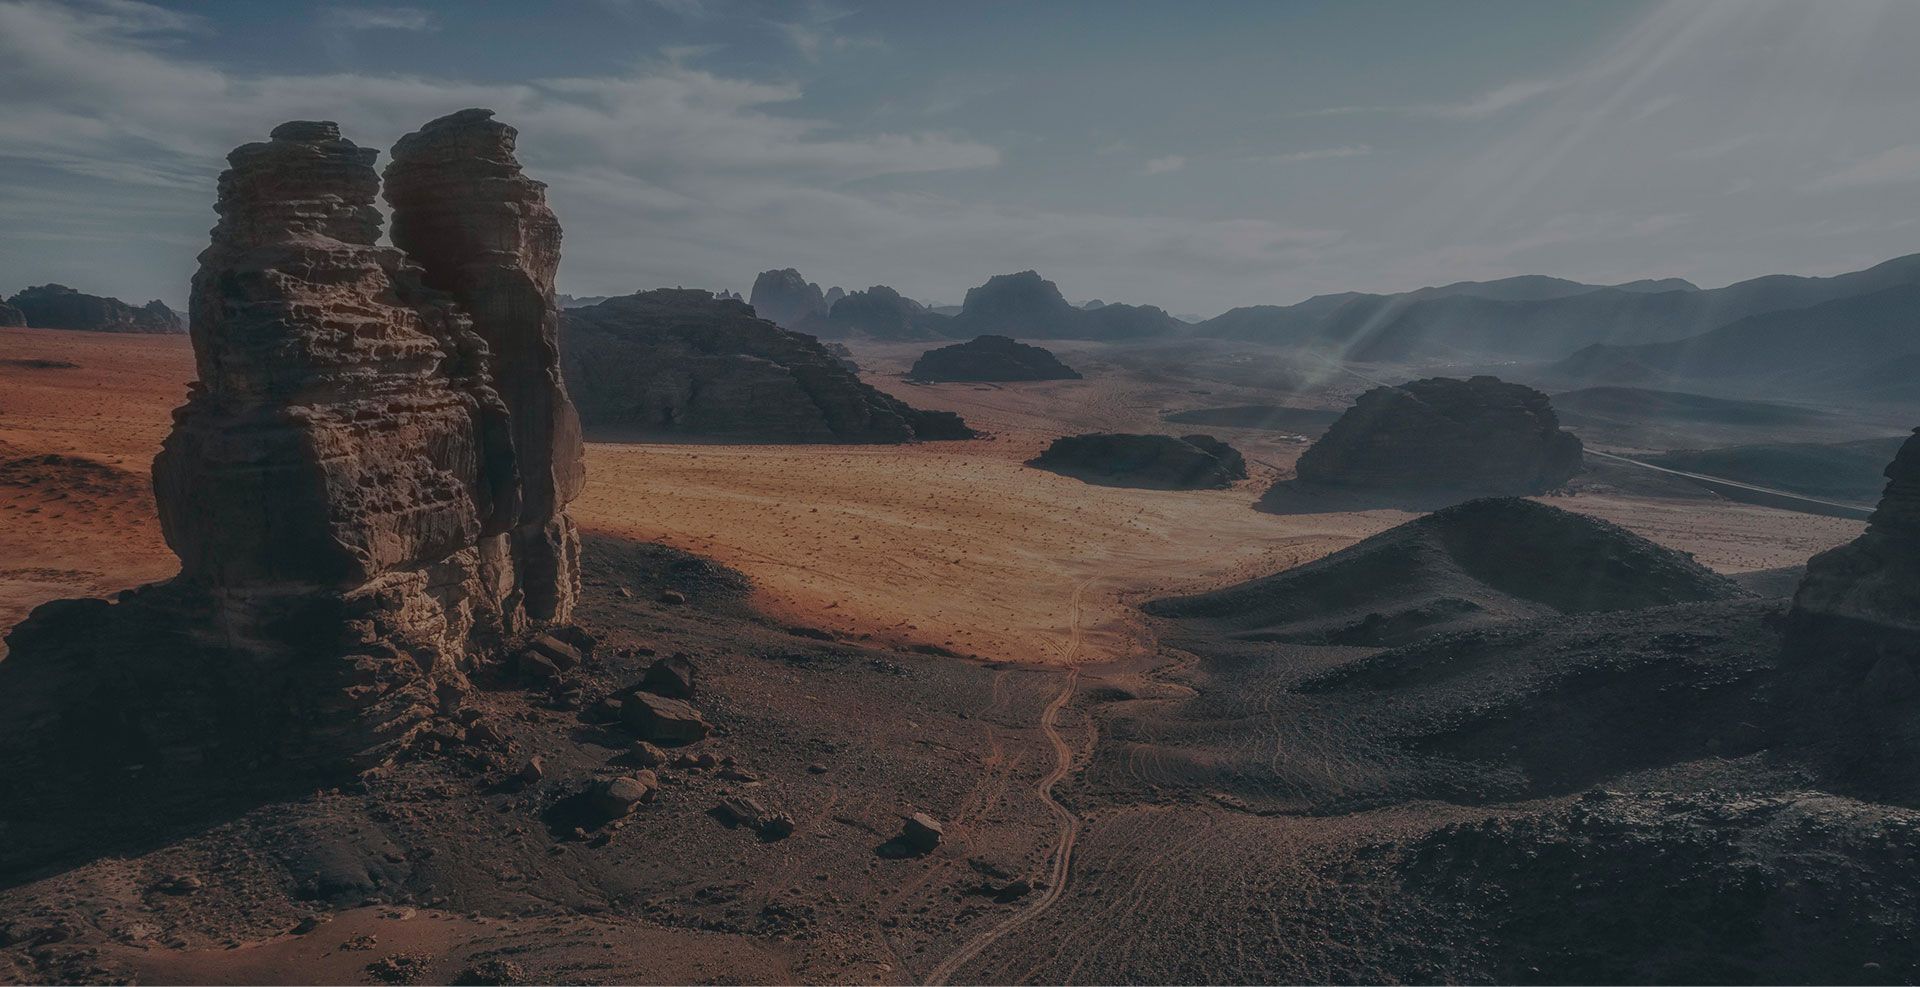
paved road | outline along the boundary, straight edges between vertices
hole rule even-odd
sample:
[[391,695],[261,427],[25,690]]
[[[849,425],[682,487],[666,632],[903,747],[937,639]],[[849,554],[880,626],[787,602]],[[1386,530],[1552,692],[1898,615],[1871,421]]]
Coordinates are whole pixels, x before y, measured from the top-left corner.
[[1626,457],[1587,449],[1588,455],[1681,477],[1735,500],[1817,515],[1866,520],[1873,510],[1862,506],[1841,503],[1728,479],[1662,467]]

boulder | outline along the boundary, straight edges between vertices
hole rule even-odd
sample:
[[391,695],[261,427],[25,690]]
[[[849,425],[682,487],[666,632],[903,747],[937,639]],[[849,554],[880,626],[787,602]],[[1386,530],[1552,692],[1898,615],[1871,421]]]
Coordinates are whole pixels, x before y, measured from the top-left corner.
[[796,829],[796,822],[789,813],[771,809],[759,801],[750,797],[731,796],[721,799],[712,812],[724,821],[755,830],[763,839],[776,840],[790,835]]
[[917,410],[861,381],[812,336],[786,331],[739,303],[693,289],[659,289],[564,312],[564,361],[587,427],[607,437],[672,438],[716,437],[750,441],[881,443],[974,436],[956,414]]
[[1453,491],[1502,495],[1537,494],[1562,486],[1581,469],[1583,446],[1577,437],[1561,430],[1547,394],[1486,375],[1468,379],[1434,378],[1367,390],[1297,461],[1298,480],[1315,485],[1378,489]]
[[1078,379],[1082,376],[1068,367],[1046,349],[1018,342],[1010,337],[994,335],[981,335],[970,341],[927,351],[915,363],[909,372],[911,378],[930,381],[960,381],[1005,382],[1067,379]]
[[669,698],[691,701],[696,698],[695,668],[689,656],[677,654],[657,659],[650,664],[643,677],[640,689]]
[[628,759],[633,763],[644,768],[657,768],[663,766],[667,763],[667,755],[663,750],[651,742],[643,740],[635,740],[628,751]]
[[643,770],[632,776],[621,776],[594,783],[588,790],[589,803],[595,812],[606,819],[615,819],[631,814],[638,805],[652,800],[658,789],[658,782],[652,771]]
[[[24,289],[6,302],[13,315],[0,312],[0,325],[22,325],[43,328],[135,333],[179,333],[185,331],[179,315],[158,299],[136,307],[116,298],[93,295],[59,284],[48,284]],[[8,321],[17,316],[19,321]]]
[[692,706],[682,701],[642,691],[629,694],[622,704],[623,723],[642,740],[672,745],[692,743],[705,738],[712,728]]
[[1247,476],[1243,456],[1226,443],[1201,433],[1177,438],[1163,435],[1095,433],[1059,438],[1027,465],[1105,485],[1166,489],[1224,488]]
[[916,812],[904,819],[900,833],[897,838],[901,843],[919,852],[930,852],[938,847],[944,838],[944,828],[942,824],[923,812]]

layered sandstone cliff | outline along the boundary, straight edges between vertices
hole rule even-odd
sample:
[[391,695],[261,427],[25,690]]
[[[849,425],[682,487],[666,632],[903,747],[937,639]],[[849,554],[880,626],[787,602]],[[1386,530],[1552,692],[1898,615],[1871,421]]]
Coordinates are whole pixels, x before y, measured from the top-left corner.
[[564,358],[586,426],[606,434],[674,438],[715,437],[749,441],[880,443],[972,437],[973,433],[956,414],[915,409],[867,384],[812,336],[783,330],[741,303],[694,289],[659,289],[565,311]]
[[1312,484],[1357,488],[1458,491],[1493,494],[1533,494],[1560,487],[1580,469],[1583,448],[1579,438],[1562,430],[1545,393],[1485,375],[1466,380],[1435,378],[1366,391],[1297,461],[1297,478]]

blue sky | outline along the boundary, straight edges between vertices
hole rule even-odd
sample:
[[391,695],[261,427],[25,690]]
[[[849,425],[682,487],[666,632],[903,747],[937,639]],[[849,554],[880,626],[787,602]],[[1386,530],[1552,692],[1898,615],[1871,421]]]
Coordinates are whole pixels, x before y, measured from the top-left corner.
[[1920,58],[1920,3],[1741,0],[1616,3],[757,3],[744,0],[604,0],[535,7],[521,3],[317,4],[0,1],[0,291],[52,279],[135,300],[180,301],[211,222],[212,185],[226,151],[289,118],[334,118],[356,142],[381,148],[427,119],[465,106],[489,106],[522,131],[522,159],[550,188],[567,235],[560,290],[598,295],[675,284],[744,290],[762,268],[792,266],[824,285],[891,284],[916,297],[950,303],[991,274],[1036,267],[1074,299],[1144,302],[1199,315],[1337,290],[1396,290],[1463,279],[1539,272],[1599,282],[1678,275],[1709,286],[1770,272],[1835,273],[1920,249]]

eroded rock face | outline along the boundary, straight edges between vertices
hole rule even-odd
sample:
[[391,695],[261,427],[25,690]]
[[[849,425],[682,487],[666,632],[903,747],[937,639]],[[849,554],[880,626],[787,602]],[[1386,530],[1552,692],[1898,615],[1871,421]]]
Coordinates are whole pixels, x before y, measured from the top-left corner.
[[828,308],[824,294],[818,285],[806,281],[795,268],[764,271],[756,279],[750,291],[749,300],[755,314],[783,328],[799,329],[809,318],[826,315]]
[[561,226],[545,202],[544,185],[525,176],[514,155],[517,131],[492,119],[492,111],[471,108],[436,120],[397,142],[385,174],[385,195],[393,211],[392,241],[425,269],[426,284],[451,294],[492,353],[492,382],[510,412],[521,492],[519,510],[510,538],[512,578],[519,607],[535,624],[566,621],[578,594],[578,534],[565,508],[583,489],[585,472],[580,424],[560,373],[559,312],[552,286],[560,257]]
[[[8,673],[23,716],[47,724],[48,743],[123,759],[131,748],[195,763],[290,764],[326,769],[376,764],[408,741],[463,691],[476,656],[499,652],[517,630],[563,617],[578,579],[577,551],[563,505],[578,487],[578,435],[558,377],[548,299],[559,230],[517,173],[469,144],[464,168],[421,196],[464,217],[446,228],[423,222],[410,231],[475,304],[509,351],[495,358],[458,297],[426,284],[425,271],[398,248],[381,246],[374,150],[357,147],[328,122],[292,122],[233,152],[219,185],[218,221],[192,284],[191,329],[198,376],[153,467],[155,497],[165,538],[182,560],[179,577],[106,600],[56,601],[38,609],[9,635]],[[527,413],[523,421],[493,385],[507,380]]]
[[908,375],[919,380],[1003,382],[1069,379],[1079,379],[1081,375],[1064,364],[1048,350],[1003,336],[984,335],[967,342],[928,351],[917,360]]
[[932,312],[888,286],[879,285],[849,294],[833,303],[825,314],[808,318],[798,328],[827,338],[866,337],[877,339],[927,339],[944,338],[949,318]]
[[985,284],[968,290],[961,312],[954,317],[952,335],[997,334],[1021,338],[1130,339],[1162,335],[1179,329],[1183,324],[1157,307],[1109,304],[1090,310],[1078,308],[1066,301],[1055,284],[1030,269],[1019,273],[993,276]]
[[86,294],[58,283],[27,288],[9,299],[6,307],[16,310],[21,321],[9,322],[0,317],[0,325],[28,325],[33,327],[116,332],[151,333],[176,333],[184,331],[179,315],[158,299],[135,307],[116,298]]
[[1461,491],[1494,494],[1532,494],[1561,486],[1580,469],[1583,447],[1578,437],[1562,431],[1545,393],[1485,375],[1468,379],[1435,378],[1367,391],[1300,458],[1295,469],[1300,480],[1319,485],[1381,489]]
[[1888,483],[1865,532],[1850,543],[1814,556],[1796,593],[1787,626],[1789,657],[1798,665],[1814,673],[1864,711],[1879,741],[1908,764],[1909,778],[1920,782],[1920,433],[1906,440],[1886,470]]
[[0,302],[0,327],[22,327],[26,325],[25,315],[21,310],[8,303]]
[[956,414],[918,410],[864,383],[814,337],[781,329],[742,304],[694,289],[659,289],[565,312],[564,358],[587,426],[608,434],[665,437],[729,437],[757,441],[881,443],[974,436]]

